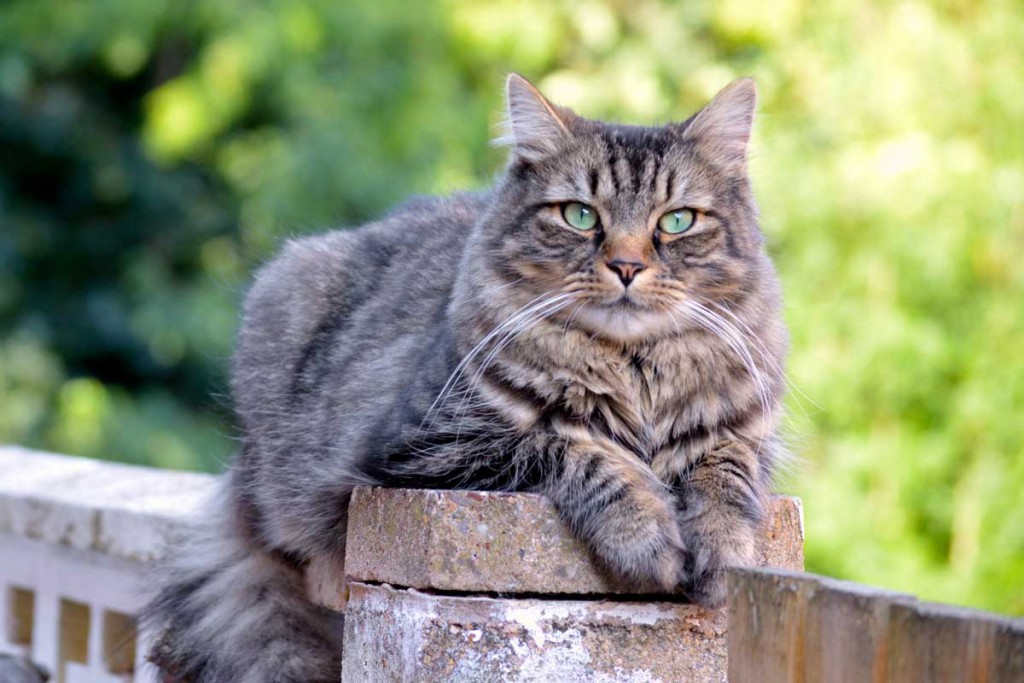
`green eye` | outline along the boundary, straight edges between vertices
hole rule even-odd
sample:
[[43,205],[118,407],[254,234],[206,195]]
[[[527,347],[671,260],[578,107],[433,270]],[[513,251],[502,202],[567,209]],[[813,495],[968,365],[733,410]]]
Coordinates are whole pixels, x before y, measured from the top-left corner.
[[696,213],[690,209],[681,209],[667,213],[660,218],[658,222],[658,228],[663,232],[669,234],[680,234],[686,231],[692,227],[696,220]]
[[566,222],[575,229],[581,231],[588,231],[594,229],[598,223],[598,219],[597,212],[591,207],[578,202],[570,202],[563,205],[561,209],[562,215]]

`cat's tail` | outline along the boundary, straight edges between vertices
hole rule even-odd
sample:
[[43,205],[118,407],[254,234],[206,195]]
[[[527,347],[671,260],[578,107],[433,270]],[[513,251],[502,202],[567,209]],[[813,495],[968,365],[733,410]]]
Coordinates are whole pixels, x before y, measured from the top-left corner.
[[259,549],[240,535],[232,510],[222,510],[220,514],[209,516],[201,529],[193,529],[187,542],[177,548],[172,558],[156,570],[159,592],[139,617],[158,635],[150,657],[170,680],[191,683],[288,683],[340,681],[342,615],[313,604],[306,597],[304,570],[286,557]]

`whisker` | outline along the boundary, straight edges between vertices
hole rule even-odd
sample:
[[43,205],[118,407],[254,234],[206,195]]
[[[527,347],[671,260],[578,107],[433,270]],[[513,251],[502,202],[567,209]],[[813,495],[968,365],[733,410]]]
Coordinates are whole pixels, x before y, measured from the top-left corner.
[[749,326],[727,307],[723,304],[717,304],[712,301],[705,304],[715,308],[728,316],[745,330],[760,352],[764,360],[786,383],[792,389],[818,409],[822,411],[823,407],[805,393],[788,375],[783,367],[769,354],[765,345]]
[[567,334],[569,329],[575,321],[576,318],[580,312],[587,303],[586,301],[582,301],[567,317],[564,327],[563,325],[563,334]]
[[489,343],[510,329],[514,331],[516,326],[550,306],[557,303],[568,300],[574,297],[574,293],[567,293],[552,295],[546,293],[534,299],[516,311],[485,336],[471,349],[457,366],[437,397],[428,410],[421,424],[421,429],[432,427],[439,411],[466,370],[475,357],[485,349]]
[[542,303],[544,299],[550,295],[545,293],[528,302],[498,325],[471,349],[455,368],[426,413],[420,427],[422,429],[428,418],[432,418],[429,426],[433,425],[432,417],[451,391],[458,380],[462,375],[474,356],[492,339],[499,334],[510,325],[514,325],[521,315],[525,314],[535,305]]
[[773,420],[772,401],[767,385],[747,345],[745,337],[730,323],[721,316],[694,300],[683,300],[676,310],[723,341],[738,358],[745,368],[754,384],[755,391],[759,401],[762,415],[762,429],[755,454],[760,454],[760,449],[765,437],[768,425]]
[[[537,311],[534,315],[523,320],[521,324],[509,331],[488,354],[484,359],[471,379],[466,391],[467,396],[473,396],[484,373],[501,351],[505,348],[518,336],[533,327],[542,320],[569,306],[573,302],[574,297],[566,300],[556,296],[557,301],[550,302],[549,306]],[[454,415],[461,418],[464,413],[463,406],[465,402],[465,397]],[[458,427],[461,431],[461,419]]]

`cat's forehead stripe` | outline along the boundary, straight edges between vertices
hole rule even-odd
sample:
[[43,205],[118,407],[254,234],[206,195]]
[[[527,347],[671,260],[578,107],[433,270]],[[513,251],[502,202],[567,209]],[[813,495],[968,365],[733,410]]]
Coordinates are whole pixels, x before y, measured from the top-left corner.
[[708,165],[698,150],[684,140],[670,127],[659,128],[635,126],[603,125],[591,128],[581,140],[581,155],[567,157],[558,172],[549,174],[545,183],[545,201],[552,203],[575,201],[604,204],[620,213],[619,219],[630,220],[638,218],[637,211],[691,206],[700,209],[710,209],[720,198],[717,192],[707,186],[715,180],[709,177]]
[[648,192],[656,203],[662,203],[672,198],[675,182],[664,182],[663,175],[670,171],[674,174],[671,160],[666,159],[675,138],[666,128],[649,128],[633,126],[609,126],[602,129],[601,136],[612,183],[612,191],[617,194],[626,193],[633,195]]

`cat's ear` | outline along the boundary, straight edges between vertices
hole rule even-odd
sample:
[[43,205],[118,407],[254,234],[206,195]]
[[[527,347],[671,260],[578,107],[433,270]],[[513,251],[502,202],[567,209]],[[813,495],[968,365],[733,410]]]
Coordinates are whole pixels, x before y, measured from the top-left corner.
[[548,101],[535,86],[518,74],[512,72],[507,79],[506,86],[507,113],[501,136],[495,140],[495,144],[512,146],[514,154],[527,161],[537,161],[558,151],[563,143],[572,136],[569,128],[571,119],[576,116],[566,109],[557,106]]
[[684,137],[696,140],[699,146],[715,159],[728,164],[745,164],[757,100],[756,87],[753,78],[742,78],[731,83],[724,88],[701,110],[685,124]]

